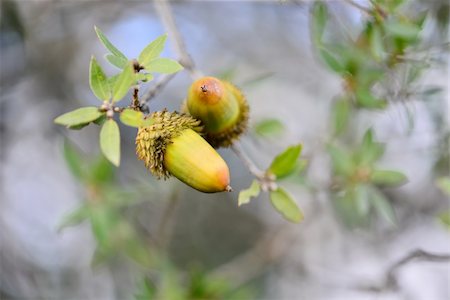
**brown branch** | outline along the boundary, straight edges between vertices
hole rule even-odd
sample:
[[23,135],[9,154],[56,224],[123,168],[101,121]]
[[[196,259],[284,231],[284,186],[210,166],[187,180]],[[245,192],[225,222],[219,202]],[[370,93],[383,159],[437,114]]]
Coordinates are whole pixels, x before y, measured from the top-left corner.
[[413,261],[443,262],[450,261],[450,254],[440,254],[432,253],[419,249],[417,249],[408,253],[400,259],[392,264],[390,266],[386,271],[382,283],[379,285],[360,285],[356,287],[357,289],[366,290],[377,292],[393,290],[397,290],[399,286],[398,285],[397,273],[399,269]]
[[176,73],[172,74],[167,74],[159,76],[157,81],[151,88],[147,90],[145,94],[141,97],[140,102],[141,112],[142,110],[145,114],[149,112],[148,102],[160,93],[167,84],[175,77]]
[[367,14],[371,15],[372,13],[372,11],[368,8],[361,5],[357,3],[352,0],[344,0],[345,2],[354,7],[358,9]]
[[170,5],[167,0],[159,0],[154,2],[156,10],[162,21],[174,46],[174,49],[178,55],[180,64],[183,65],[186,70],[188,70],[191,76],[195,80],[203,75],[195,68],[195,65],[186,48],[185,44],[176,24],[174,18]]
[[226,279],[230,281],[234,289],[248,282],[252,279],[258,276],[270,266],[280,260],[286,253],[290,247],[295,241],[293,237],[293,231],[289,229],[290,224],[285,224],[280,226],[276,229],[262,236],[251,249],[215,269],[208,274],[208,278]]

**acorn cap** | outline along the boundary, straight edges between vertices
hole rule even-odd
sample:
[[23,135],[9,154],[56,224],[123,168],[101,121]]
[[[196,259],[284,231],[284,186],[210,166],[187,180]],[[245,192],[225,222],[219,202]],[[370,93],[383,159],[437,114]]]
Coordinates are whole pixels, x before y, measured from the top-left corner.
[[249,112],[249,108],[246,99],[239,89],[232,84],[213,77],[203,77],[192,84],[188,92],[188,96],[186,102],[186,107],[189,114],[201,121],[204,128],[205,138],[213,147],[226,147],[231,145],[247,128]]
[[230,190],[229,183],[229,169],[225,162],[215,150],[197,133],[201,131],[200,122],[186,115],[163,111],[154,113],[150,117],[155,121],[151,126],[139,128],[136,140],[136,152],[139,159],[143,160],[147,168],[158,178],[162,178],[166,179],[172,175],[192,187],[200,191],[210,193]]

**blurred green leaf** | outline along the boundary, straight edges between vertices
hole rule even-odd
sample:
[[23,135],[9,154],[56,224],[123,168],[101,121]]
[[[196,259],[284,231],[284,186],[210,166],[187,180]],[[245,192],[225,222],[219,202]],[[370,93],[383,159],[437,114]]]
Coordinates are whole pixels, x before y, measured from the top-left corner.
[[450,230],[450,210],[442,212],[438,216],[438,220],[445,226],[447,230]]
[[99,39],[106,48],[114,55],[123,59],[128,60],[127,57],[112,44],[98,27],[95,26],[94,28]]
[[120,69],[124,69],[128,62],[128,60],[122,57],[117,56],[113,54],[106,54],[105,57],[105,59],[113,65]]
[[[91,166],[89,174],[89,181],[94,184],[98,185],[99,184],[110,183],[113,181],[114,177],[114,172],[115,170],[112,164],[102,155],[100,155],[97,160],[90,165]],[[108,191],[112,188],[110,187],[109,187]]]
[[272,204],[277,211],[282,214],[284,218],[292,222],[297,223],[303,220],[303,214],[297,205],[293,200],[282,188],[278,188],[277,190],[270,192],[270,199]]
[[374,56],[377,61],[381,61],[385,56],[382,33],[380,28],[376,25],[373,25],[370,34],[370,43],[372,55]]
[[356,89],[356,93],[357,103],[362,107],[372,109],[383,109],[387,106],[387,102],[383,99],[379,99],[373,96],[368,87],[359,87]]
[[371,165],[383,155],[384,151],[384,144],[374,142],[373,133],[372,129],[368,129],[363,137],[362,146],[358,149],[357,153],[357,162],[361,165]]
[[267,171],[272,174],[276,176],[277,178],[281,178],[286,176],[292,173],[295,169],[297,165],[300,154],[302,149],[302,144],[297,145],[288,147],[281,153],[275,157]]
[[241,190],[240,194],[239,192],[238,202],[238,206],[249,203],[251,199],[251,198],[256,197],[259,195],[260,191],[260,185],[258,181],[256,180],[254,180],[251,185],[248,189]]
[[355,196],[357,212],[359,213],[359,215],[364,217],[368,215],[370,208],[370,204],[369,197],[370,191],[367,185],[361,184],[362,185],[357,185],[355,188]]
[[101,67],[93,55],[90,62],[90,71],[89,69],[90,76],[89,81],[91,89],[97,98],[103,101],[108,101],[111,97],[111,92],[106,75],[104,73]]
[[446,195],[450,196],[450,177],[442,177],[437,180],[437,185]]
[[110,162],[116,166],[119,166],[120,162],[120,133],[119,128],[117,124],[114,120],[110,119],[104,123],[100,132],[100,147],[102,151],[105,156]]
[[328,146],[328,151],[330,155],[335,173],[339,175],[348,176],[352,175],[354,171],[355,167],[355,166],[350,155],[350,154],[335,146],[331,145]]
[[57,231],[59,232],[68,227],[74,226],[79,224],[81,223],[89,217],[89,210],[87,206],[83,205],[82,206],[76,209],[70,213],[64,216],[61,222],[59,223]]
[[156,288],[154,284],[148,279],[145,278],[142,282],[138,288],[138,291],[135,293],[134,298],[136,300],[151,300],[156,299]]
[[403,174],[401,172],[388,170],[374,170],[371,176],[371,182],[378,185],[395,186],[401,185],[407,181],[407,177]]
[[413,40],[417,38],[421,30],[421,29],[418,25],[411,23],[401,22],[397,20],[393,20],[384,23],[385,30],[390,34],[391,34],[396,37],[401,38],[405,40]]
[[64,157],[67,165],[72,174],[78,179],[83,179],[85,175],[84,170],[85,164],[83,160],[76,149],[74,145],[70,143],[67,139],[64,140],[63,151]]
[[55,124],[64,125],[68,127],[87,124],[101,117],[104,113],[100,112],[97,107],[83,107],[64,114],[58,117],[54,120]]
[[[118,216],[112,212],[109,208],[100,204],[96,204],[92,206],[89,209],[91,225],[94,236],[96,239],[100,248],[99,253],[100,256],[107,255],[106,251],[110,250],[110,245],[111,235],[114,231],[118,220]],[[100,199],[92,199],[89,201],[97,201]]]
[[335,133],[338,134],[342,133],[347,127],[351,111],[351,103],[346,99],[340,99],[334,103],[333,111],[334,129]]
[[123,70],[117,78],[114,83],[113,90],[113,102],[116,102],[122,99],[127,93],[130,88],[135,82],[136,78],[135,77],[134,70],[132,64],[128,64]]
[[377,213],[392,225],[396,225],[396,219],[394,211],[390,203],[382,193],[375,188],[371,188],[369,194],[369,198],[371,202]]
[[175,60],[167,58],[156,58],[143,65],[145,68],[145,70],[149,72],[153,72],[165,74],[170,74],[175,73],[183,69],[183,67]]
[[168,35],[164,34],[157,38],[145,47],[138,57],[138,61],[140,65],[145,66],[149,64],[152,60],[156,58],[160,55],[164,48],[167,37],[167,36]]
[[137,73],[136,75],[136,79],[137,81],[148,82],[152,80],[153,80],[154,76],[152,74],[148,73]]
[[129,126],[139,128],[137,127],[149,126],[153,124],[153,119],[149,118],[148,119],[144,119],[144,115],[142,112],[127,108],[122,112],[120,114],[120,119],[122,123]]
[[346,70],[345,66],[328,50],[323,47],[319,49],[319,53],[322,59],[330,69],[339,74],[343,74]]
[[283,123],[276,119],[266,119],[256,123],[254,129],[257,134],[264,137],[268,137],[277,135],[281,134],[284,129],[284,127]]
[[313,23],[312,30],[314,41],[319,44],[322,38],[325,27],[328,17],[327,7],[325,3],[320,1],[315,1],[312,10]]

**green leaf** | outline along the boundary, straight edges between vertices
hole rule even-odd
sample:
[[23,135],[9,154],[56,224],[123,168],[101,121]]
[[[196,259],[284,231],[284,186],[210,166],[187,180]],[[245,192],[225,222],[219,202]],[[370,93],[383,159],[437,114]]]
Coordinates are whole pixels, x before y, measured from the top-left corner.
[[64,114],[58,117],[54,120],[55,124],[64,125],[68,127],[86,124],[96,120],[105,113],[100,112],[97,107],[83,107]]
[[336,134],[339,134],[343,132],[346,128],[349,120],[351,109],[351,105],[349,100],[345,99],[339,99],[339,100],[335,102],[333,109],[334,130]]
[[361,147],[357,151],[357,160],[360,165],[371,165],[383,155],[384,151],[384,145],[380,143],[375,143],[373,136],[373,132],[370,128],[364,135]]
[[357,103],[362,107],[372,109],[383,109],[386,107],[387,103],[385,100],[374,97],[370,90],[369,91],[369,87],[363,87],[358,87],[356,91],[356,93]]
[[156,299],[157,292],[156,288],[149,279],[144,279],[138,288],[138,290],[134,295],[134,299],[137,300],[149,300]]
[[370,191],[367,185],[361,184],[363,185],[357,185],[355,189],[355,196],[357,212],[359,213],[359,215],[364,217],[368,215],[370,209],[370,205],[369,198]]
[[104,123],[100,132],[100,147],[102,151],[105,156],[110,162],[116,166],[119,166],[120,162],[120,133],[119,128],[117,124],[114,120],[110,119]]
[[135,82],[136,79],[135,76],[133,67],[131,63],[129,63],[120,74],[117,78],[114,83],[113,90],[113,102],[116,102],[122,99],[127,93],[130,88]]
[[122,123],[129,126],[139,128],[137,127],[149,126],[153,124],[153,120],[151,118],[145,119],[144,120],[144,115],[142,112],[133,110],[134,109],[125,109],[120,115],[120,119]]
[[117,56],[113,54],[106,54],[105,57],[105,59],[113,65],[120,69],[124,69],[128,62],[128,60],[122,57]]
[[108,84],[108,80],[101,67],[98,63],[94,56],[91,56],[90,67],[89,73],[90,73],[89,81],[91,89],[96,97],[101,100],[105,101],[109,100],[111,96],[111,92],[110,87]]
[[57,231],[59,232],[68,227],[74,226],[79,224],[81,223],[89,217],[89,211],[87,206],[83,205],[72,212],[63,217],[62,221],[59,223]]
[[136,76],[136,81],[148,82],[152,80],[153,80],[154,76],[152,74],[148,73],[137,73]]
[[260,192],[260,187],[261,189],[259,182],[256,180],[254,180],[249,188],[247,189],[242,190],[239,194],[238,202],[238,206],[249,203],[251,199],[251,198],[256,197],[258,196]]
[[167,37],[167,36],[168,35],[164,34],[157,38],[144,48],[142,52],[140,54],[138,58],[138,62],[142,65],[145,66],[149,64],[152,60],[156,58],[160,55],[164,48]]
[[450,196],[450,177],[442,177],[437,180],[437,185],[446,195]]
[[255,133],[263,137],[267,137],[274,136],[278,135],[282,133],[284,129],[284,127],[283,123],[276,119],[267,119],[257,123],[254,128]]
[[336,174],[345,176],[349,176],[353,174],[355,167],[352,158],[349,153],[348,153],[337,147],[332,145],[328,145],[328,151],[330,155],[333,165],[334,170]]
[[396,219],[394,211],[390,203],[382,193],[375,188],[371,188],[369,191],[369,198],[371,201],[372,205],[378,214],[382,217],[392,225],[396,225]]
[[441,212],[438,216],[438,220],[448,229],[446,230],[450,230],[450,210],[448,211]]
[[171,59],[165,58],[157,58],[152,60],[148,63],[142,65],[144,66],[146,71],[166,74],[170,74],[175,73],[183,69],[183,67],[176,61]]
[[378,26],[374,25],[370,33],[370,43],[372,55],[374,56],[377,61],[381,61],[385,56],[385,54],[382,35],[381,30]]
[[386,31],[396,37],[401,38],[405,40],[413,40],[417,38],[421,30],[421,29],[418,25],[411,23],[401,22],[396,20],[396,21],[387,22],[384,24],[385,26]]
[[[90,164],[90,168],[88,176],[90,184],[99,185],[107,183],[112,183],[114,178],[114,172],[115,170],[112,164],[103,155],[99,155],[99,156],[94,163]],[[109,191],[113,188],[111,187],[107,189]]]
[[297,205],[293,200],[282,188],[278,188],[277,190],[270,192],[270,199],[272,204],[277,211],[282,214],[284,218],[292,222],[297,223],[303,220],[303,215],[301,211]]
[[302,144],[297,145],[288,147],[285,151],[275,157],[267,171],[272,174],[276,176],[277,178],[281,178],[286,176],[292,173],[295,169],[297,165],[297,161],[302,149]]
[[339,62],[337,58],[326,49],[324,48],[319,48],[319,53],[322,59],[330,69],[337,73],[341,74],[345,72],[346,70],[344,65]]
[[319,44],[321,40],[323,35],[328,16],[327,8],[326,4],[320,1],[318,1],[314,3],[312,10],[313,22],[312,30],[314,41]]
[[371,176],[371,182],[378,185],[395,186],[401,185],[407,181],[407,177],[403,174],[399,172],[395,171],[387,170],[374,170]]
[[106,48],[114,55],[123,59],[128,60],[127,57],[112,44],[98,27],[95,26],[94,28],[99,39]]
[[64,141],[63,148],[63,152],[66,163],[69,169],[74,176],[78,179],[83,179],[85,174],[84,173],[84,162],[73,144],[71,144],[66,138]]

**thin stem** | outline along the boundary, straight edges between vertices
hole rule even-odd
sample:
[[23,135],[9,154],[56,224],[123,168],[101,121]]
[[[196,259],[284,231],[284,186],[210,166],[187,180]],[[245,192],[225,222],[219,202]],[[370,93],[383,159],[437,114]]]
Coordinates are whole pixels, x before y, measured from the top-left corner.
[[172,11],[169,4],[167,0],[160,0],[154,2],[156,10],[162,21],[173,43],[176,52],[179,58],[180,64],[184,66],[189,72],[191,76],[194,80],[202,76],[202,75],[195,67],[195,65],[186,48],[185,44],[176,24],[173,15]]
[[434,262],[441,262],[450,261],[450,254],[438,254],[427,252],[421,249],[417,249],[409,253],[389,267],[386,273],[386,286],[392,288],[397,288],[398,284],[396,276],[396,272],[402,267],[407,264],[415,260],[418,260]]
[[179,189],[176,189],[172,194],[164,210],[163,215],[159,224],[157,231],[158,240],[162,249],[166,248],[167,244],[170,239],[171,232],[170,228],[172,224],[171,225],[171,220],[174,213],[179,202]]
[[360,10],[365,13],[370,15],[372,14],[371,10],[366,7],[363,6],[357,3],[352,0],[344,0],[345,2],[354,7]]
[[237,155],[248,169],[250,173],[254,175],[256,177],[261,180],[265,178],[265,172],[258,168],[252,160],[246,155],[245,155],[240,146],[236,141],[231,147],[232,151]]
[[161,75],[158,79],[154,86],[147,90],[145,94],[140,98],[141,109],[144,113],[148,113],[149,111],[148,102],[160,93],[167,84],[175,77],[176,73],[172,74],[169,74]]

